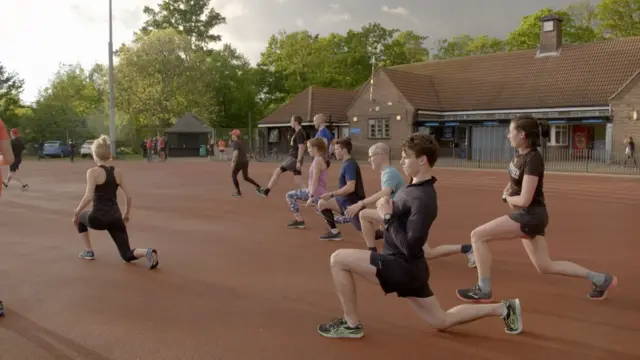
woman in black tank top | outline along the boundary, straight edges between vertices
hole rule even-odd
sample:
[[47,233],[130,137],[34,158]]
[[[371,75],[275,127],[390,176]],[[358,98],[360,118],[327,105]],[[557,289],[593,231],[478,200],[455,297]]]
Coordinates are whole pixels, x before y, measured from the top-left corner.
[[511,121],[507,137],[517,153],[508,168],[509,182],[503,192],[503,201],[509,205],[512,210],[510,214],[495,219],[471,231],[471,240],[476,259],[478,274],[478,283],[473,287],[456,290],[458,298],[464,301],[486,303],[493,301],[490,280],[491,255],[487,243],[496,240],[508,240],[520,238],[536,270],[543,274],[553,274],[586,279],[592,283],[592,289],[587,298],[594,300],[603,300],[607,295],[608,291],[617,284],[617,278],[609,274],[595,272],[568,261],[555,261],[550,258],[545,233],[549,221],[543,189],[544,169],[544,156],[537,150],[541,145],[541,138],[548,138],[550,131],[547,121],[537,121],[533,116],[521,115]]
[[[73,222],[85,242],[85,250],[79,254],[80,259],[95,260],[95,255],[89,238],[88,229],[108,231],[116,245],[123,260],[129,262],[145,257],[148,263],[148,268],[153,269],[158,266],[157,251],[151,248],[141,249],[131,249],[126,224],[129,220],[131,197],[121,178],[118,180],[119,171],[115,170],[114,166],[108,166],[104,164],[111,159],[110,142],[107,136],[103,135],[92,144],[93,158],[98,166],[87,170],[87,186],[85,195],[81,201],[74,215]],[[118,188],[122,188],[126,197],[125,214],[121,213],[117,200],[117,194]],[[93,201],[93,208],[89,211],[83,210]]]

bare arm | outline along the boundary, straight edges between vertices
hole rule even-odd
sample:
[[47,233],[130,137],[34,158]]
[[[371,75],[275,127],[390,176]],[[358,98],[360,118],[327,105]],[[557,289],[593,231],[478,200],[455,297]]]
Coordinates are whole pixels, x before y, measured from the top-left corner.
[[6,163],[8,165],[14,164],[13,163],[15,159],[11,146],[11,144],[10,140],[1,140],[0,143],[0,154]]
[[379,199],[383,198],[384,197],[388,197],[391,195],[392,189],[388,187],[384,187],[383,189],[369,197],[361,201],[362,205],[363,208],[368,206],[371,205],[375,205]]
[[94,193],[96,183],[93,168],[87,171],[86,177],[87,183],[85,194],[81,200],[75,212],[75,216],[79,216],[86,207],[91,203]]
[[234,166],[237,161],[239,150],[235,149],[233,152],[232,157],[232,161],[231,161]]
[[126,185],[125,186],[124,176],[121,172],[120,174],[120,179],[119,186],[123,191],[125,195],[125,212],[123,216],[123,217],[128,218],[130,213],[132,202],[132,197]]
[[535,191],[539,178],[536,176],[528,175],[524,175],[521,194],[517,196],[507,196],[507,203],[513,206],[520,207],[525,207],[529,206],[533,198]]
[[335,191],[331,192],[330,194],[334,196],[345,196],[355,191],[355,187],[356,181],[354,180],[349,180],[344,187]]
[[511,190],[511,184],[509,181],[503,191],[503,194],[509,194]]
[[306,148],[307,147],[303,144],[299,144],[298,147],[297,162],[299,163],[302,161]]

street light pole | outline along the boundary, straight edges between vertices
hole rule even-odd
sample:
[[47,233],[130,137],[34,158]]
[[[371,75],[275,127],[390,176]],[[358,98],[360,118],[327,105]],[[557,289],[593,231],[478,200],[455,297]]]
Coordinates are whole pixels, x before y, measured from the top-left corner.
[[115,96],[114,73],[113,50],[113,31],[112,8],[112,0],[109,0],[109,42],[108,46],[109,66],[108,72],[109,92],[109,115],[110,121],[109,125],[111,144],[111,154],[115,159],[116,153],[116,142],[115,105]]

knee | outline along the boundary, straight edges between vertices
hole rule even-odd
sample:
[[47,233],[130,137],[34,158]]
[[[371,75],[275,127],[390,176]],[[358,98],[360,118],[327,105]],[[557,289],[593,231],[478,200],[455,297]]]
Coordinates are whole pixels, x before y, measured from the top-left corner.
[[487,234],[480,228],[476,228],[471,232],[470,237],[472,245],[478,244],[482,244],[488,240]]
[[346,253],[345,249],[339,249],[332,253],[332,254],[330,258],[330,264],[331,268],[336,268],[343,269],[345,266]]

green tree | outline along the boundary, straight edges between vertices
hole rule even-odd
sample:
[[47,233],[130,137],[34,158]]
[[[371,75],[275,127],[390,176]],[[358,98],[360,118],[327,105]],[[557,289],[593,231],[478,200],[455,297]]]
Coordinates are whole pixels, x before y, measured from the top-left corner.
[[145,127],[147,132],[156,132],[169,126],[172,120],[192,110],[193,94],[189,92],[189,86],[203,76],[198,65],[198,52],[194,49],[190,38],[172,29],[154,31],[145,36],[137,36],[131,45],[121,49],[120,57],[116,70],[116,103],[119,111],[123,111],[122,118],[127,120],[127,126],[132,132],[129,137],[136,138],[140,135],[138,131]]
[[194,44],[205,48],[211,43],[221,41],[220,35],[213,33],[213,29],[218,26],[226,23],[226,19],[212,7],[210,5],[210,0],[162,0],[157,10],[145,5],[143,12],[148,18],[144,23],[141,29],[142,35],[148,35],[154,30],[173,29],[191,38]]
[[0,63],[0,118],[5,122],[8,127],[18,126],[20,116],[16,111],[22,107],[20,96],[23,90],[24,82],[17,74],[8,70],[5,66]]
[[96,135],[91,131],[88,121],[89,117],[93,116],[97,113],[104,112],[102,95],[91,81],[86,70],[77,65],[61,65],[48,86],[40,92],[31,113],[27,112],[23,114],[22,125],[29,140],[36,141],[40,139],[56,139],[65,141],[69,138],[84,138]]
[[587,25],[577,24],[566,10],[555,10],[551,8],[543,8],[532,14],[523,17],[519,26],[507,36],[506,42],[509,50],[516,50],[535,49],[539,43],[540,39],[541,18],[550,14],[555,14],[563,19],[563,43],[570,44],[588,43],[599,39],[600,35],[596,30]]
[[383,46],[383,52],[384,66],[389,66],[407,64],[425,61],[429,59],[429,50],[423,45],[428,38],[428,36],[420,35],[412,31],[403,31],[396,34],[389,43]]
[[504,41],[498,38],[486,36],[473,37],[469,35],[459,35],[451,38],[439,40],[437,44],[437,49],[433,57],[435,59],[444,59],[475,55],[483,55],[507,51],[506,50],[506,46]]
[[596,7],[597,18],[600,22],[599,30],[609,37],[627,37],[640,36],[640,0],[602,0]]

